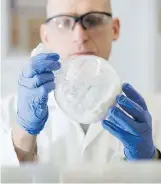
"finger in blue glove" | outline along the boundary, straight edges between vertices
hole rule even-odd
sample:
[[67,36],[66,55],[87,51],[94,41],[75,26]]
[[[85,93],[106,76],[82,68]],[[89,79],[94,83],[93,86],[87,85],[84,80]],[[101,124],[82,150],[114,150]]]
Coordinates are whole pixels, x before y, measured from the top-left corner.
[[109,111],[107,119],[102,122],[102,126],[121,141],[123,143],[124,147],[124,151],[125,155],[128,160],[143,159],[149,159],[154,157],[156,150],[153,143],[152,134],[152,119],[150,113],[148,112],[146,104],[144,100],[138,92],[136,92],[132,86],[128,84],[123,84],[123,89],[124,93],[128,96],[121,95],[117,95],[116,101],[123,110],[115,106],[111,107]]
[[47,104],[48,100],[48,95],[51,91],[55,89],[54,78],[53,70],[58,70],[61,66],[58,60],[59,60],[59,55],[57,54],[40,54],[34,57],[33,56],[31,63],[28,64],[24,69],[21,75],[20,75],[18,83],[19,87],[18,93],[17,112],[17,123],[26,130],[29,134],[34,135],[36,135],[40,133],[43,129],[48,118],[48,108]]

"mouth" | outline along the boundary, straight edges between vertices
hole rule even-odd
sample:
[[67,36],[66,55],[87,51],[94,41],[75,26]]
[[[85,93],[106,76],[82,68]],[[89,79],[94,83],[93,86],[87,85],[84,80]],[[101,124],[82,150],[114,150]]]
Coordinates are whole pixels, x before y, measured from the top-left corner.
[[73,53],[69,56],[75,56],[88,55],[97,55],[93,52],[76,52],[74,53]]

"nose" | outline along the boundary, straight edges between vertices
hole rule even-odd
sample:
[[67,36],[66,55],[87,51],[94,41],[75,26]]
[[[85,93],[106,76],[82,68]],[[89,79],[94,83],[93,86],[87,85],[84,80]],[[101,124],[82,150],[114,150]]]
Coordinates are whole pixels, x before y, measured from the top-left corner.
[[79,44],[84,43],[88,41],[88,35],[86,30],[84,30],[80,23],[77,23],[74,28],[72,32],[73,32],[73,42],[79,43],[81,43]]

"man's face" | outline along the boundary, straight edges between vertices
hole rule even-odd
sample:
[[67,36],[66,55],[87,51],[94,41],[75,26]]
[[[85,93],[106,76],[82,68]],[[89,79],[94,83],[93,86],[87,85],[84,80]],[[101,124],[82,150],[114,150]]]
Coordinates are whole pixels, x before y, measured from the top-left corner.
[[[79,22],[76,23],[73,29],[69,29],[69,26],[74,19],[68,17],[69,15],[74,16],[80,16],[87,13],[92,12],[104,12],[111,13],[111,9],[109,0],[49,0],[47,10],[48,18],[53,16],[62,14],[67,16],[60,17],[56,19],[53,19],[46,24],[41,25],[41,35],[42,41],[46,46],[49,49],[53,52],[58,53],[62,58],[66,58],[70,56],[89,54],[99,56],[103,58],[108,59],[110,54],[111,49],[112,41],[117,39],[119,34],[119,20],[103,14],[106,23],[100,26],[94,26],[89,29],[84,29]],[[84,18],[83,22],[89,21],[91,17]],[[96,17],[101,15],[94,14]],[[91,24],[94,22],[90,22]]]

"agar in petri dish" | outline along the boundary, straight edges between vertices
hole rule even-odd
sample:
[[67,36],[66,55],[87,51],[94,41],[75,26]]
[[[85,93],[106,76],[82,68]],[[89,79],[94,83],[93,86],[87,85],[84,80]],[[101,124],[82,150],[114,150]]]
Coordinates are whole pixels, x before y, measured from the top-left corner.
[[[54,93],[55,100],[58,106],[63,112],[69,118],[73,121],[84,124],[90,124],[98,122],[104,119],[107,115],[108,110],[115,102],[116,96],[122,92],[122,83],[120,78],[118,74],[115,70],[109,63],[108,61],[102,58],[96,56],[90,55],[81,56],[73,57],[66,59],[60,59],[61,67],[59,71],[54,72],[55,76],[55,83],[56,87]],[[42,43],[37,48],[32,51],[31,57],[41,53],[50,53]]]

